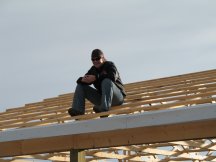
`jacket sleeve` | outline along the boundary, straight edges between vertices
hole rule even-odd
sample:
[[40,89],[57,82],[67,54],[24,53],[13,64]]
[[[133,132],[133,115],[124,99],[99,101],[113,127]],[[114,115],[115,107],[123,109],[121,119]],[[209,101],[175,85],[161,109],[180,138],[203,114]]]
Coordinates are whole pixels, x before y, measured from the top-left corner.
[[79,77],[76,82],[79,84],[82,84],[89,85],[93,83],[86,83],[81,81],[82,79],[82,77]]
[[[92,66],[85,75],[93,75],[97,76],[95,68]],[[77,80],[77,83],[82,84],[90,85],[93,83],[85,83],[81,81],[83,77],[79,77]]]
[[101,81],[105,78],[108,78],[115,82],[118,78],[119,76],[117,69],[114,63],[113,62],[109,62],[104,69],[104,70],[100,76],[99,78]]

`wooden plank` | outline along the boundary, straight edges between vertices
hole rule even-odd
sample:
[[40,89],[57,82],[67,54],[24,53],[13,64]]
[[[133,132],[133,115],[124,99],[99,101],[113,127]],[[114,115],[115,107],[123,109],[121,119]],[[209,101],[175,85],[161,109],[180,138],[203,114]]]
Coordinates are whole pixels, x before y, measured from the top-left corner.
[[[73,93],[63,94],[56,97],[45,99],[42,102],[27,104],[23,107],[18,108],[14,108],[5,112],[0,113],[0,124],[7,126],[1,129],[10,128],[25,127],[62,122],[66,120],[80,119],[83,120],[97,118],[103,114],[124,114],[135,113],[141,111],[153,111],[161,109],[166,109],[173,108],[186,105],[211,103],[216,101],[215,97],[216,69],[207,71],[182,75],[139,82],[126,84],[125,86],[128,94],[126,100],[125,105],[121,106],[113,107],[110,112],[100,114],[90,114],[79,116],[74,118],[68,117],[67,110],[70,106],[72,102]],[[92,113],[92,104],[86,101],[86,113]],[[180,156],[174,160],[185,160],[188,156],[181,152]],[[149,156],[158,152],[160,152],[160,150],[155,151],[150,149],[144,153],[149,153],[148,157]],[[214,150],[214,146],[210,147],[210,148],[206,145],[202,144],[203,150]],[[203,157],[193,156],[191,158],[189,154],[188,159],[196,160],[202,160]],[[205,160],[210,161],[214,161],[214,157],[210,156],[205,158]],[[108,157],[108,155],[103,153],[99,155],[101,156]],[[191,145],[196,146],[199,144],[194,142],[194,144],[190,142]],[[10,147],[16,147],[24,144],[20,144],[18,145],[13,145]],[[171,156],[171,154],[169,155],[161,151],[163,155]],[[22,151],[24,151],[21,149],[16,152]],[[83,137],[84,139],[89,137]],[[122,140],[119,138],[120,142]]]
[[[36,112],[29,114],[23,114],[19,115],[19,114],[15,116],[10,116],[10,118],[8,119],[4,119],[4,118],[0,120],[0,125],[6,125],[17,122],[27,122],[33,120],[41,119],[45,118],[49,116],[52,116],[56,114],[61,114],[67,112],[67,110],[68,109],[64,108],[65,109],[61,108],[58,107],[53,110],[46,111],[44,110]],[[157,98],[161,98],[172,97],[180,95],[189,95],[192,93],[196,94],[197,93],[202,93],[206,92],[215,91],[216,89],[216,88],[213,84],[213,87],[210,86],[210,88],[197,90],[193,90],[185,92],[178,92],[174,93],[174,91],[169,91],[167,95],[166,96],[166,92],[160,93],[157,94],[157,95],[143,98],[139,96],[139,97],[134,98],[134,100],[138,100],[136,99],[143,100],[152,100]],[[167,102],[166,99],[164,102]],[[200,86],[199,88],[201,88]],[[160,101],[162,102],[164,101]]]
[[[107,112],[105,112],[94,114],[87,114],[74,117],[70,117],[67,113],[63,114],[58,114],[52,117],[45,120],[31,122],[29,123],[17,123],[9,125],[4,125],[0,126],[0,129],[12,128],[23,127],[28,127],[53,123],[57,123],[60,121],[68,120],[81,119],[89,119],[96,118],[103,115],[118,114],[126,114],[144,110],[145,111],[151,111],[155,110],[172,108],[185,106],[186,105],[198,104],[209,103],[216,100],[215,96],[211,98],[197,99],[195,98],[201,97],[208,96],[212,94],[212,91],[211,93],[202,94],[198,94],[193,96],[189,96],[186,98],[192,99],[194,100],[187,100],[186,101],[184,97],[177,97],[173,99],[178,100],[180,101],[176,102],[173,102],[165,104],[160,104],[153,106],[142,106],[153,102],[145,101],[133,102],[133,103],[126,105],[119,106],[122,108],[120,109],[114,109],[114,108]],[[169,99],[163,100],[159,99],[154,101],[159,103],[164,101],[168,102],[173,100],[168,98]]]
[[[203,73],[203,74],[196,73],[192,74],[187,74],[175,76],[162,78],[155,79],[143,81],[127,84],[126,85],[125,84],[126,88],[131,88],[139,86],[139,87],[147,85],[152,84],[160,85],[162,83],[163,85],[163,82],[168,82],[166,83],[170,82],[174,83],[189,81],[190,83],[193,79],[194,80],[198,78],[202,78],[215,76],[216,72],[216,70],[212,70],[214,71],[208,72],[208,71]],[[208,80],[207,78],[206,80]]]
[[[107,147],[123,145],[128,145],[149,143],[174,141],[179,140],[197,139],[202,138],[207,138],[216,137],[216,120],[211,121],[199,122],[192,123],[188,123],[173,125],[161,126],[136,129],[125,130],[121,130],[116,132],[105,132],[95,133],[77,136],[67,136],[55,137],[44,139],[26,140],[21,142],[14,142],[12,146],[16,146],[17,147],[12,147],[6,152],[5,150],[0,152],[0,157],[7,156],[13,156],[23,154],[31,154],[49,152],[64,151],[72,149],[81,149],[92,148]],[[4,143],[0,143],[0,147],[3,148],[9,144],[8,142]],[[22,146],[22,150],[17,149]],[[154,134],[154,138],[152,138],[152,134]]]
[[[147,83],[148,85],[148,82],[157,82],[161,83],[164,80],[170,80],[170,78],[179,78],[179,76],[181,80],[183,79],[189,79],[188,76],[189,76],[194,79],[194,76],[198,74],[198,76],[203,78],[203,76],[204,76],[208,75],[209,77],[216,76],[211,74],[216,74],[216,70],[210,70],[208,71],[200,72],[196,73],[188,74],[177,76],[164,78],[156,79],[153,80],[140,82],[142,84]],[[46,99],[42,102],[34,103],[30,104],[26,104],[25,108],[26,107],[31,107],[35,105],[40,105],[47,101],[53,101],[54,103],[53,99],[57,99],[57,100],[61,97],[67,96],[65,97],[67,97],[73,94],[71,92],[70,94],[60,95],[59,97],[49,98],[51,99]],[[137,83],[132,83],[132,85],[135,85],[135,87],[140,87],[140,86],[139,82],[135,82]],[[126,88],[128,87],[129,90],[130,85],[131,84],[126,84]],[[14,109],[10,109],[7,111],[11,111]],[[204,79],[208,81],[210,79]],[[180,80],[174,80],[176,82]],[[199,75],[202,74],[204,75]],[[186,75],[186,78],[185,77]],[[70,101],[70,98],[69,99]]]
[[[85,151],[86,155],[86,162],[93,162],[93,161],[97,162],[97,160],[114,159],[121,161],[129,160],[136,161],[146,161],[143,159],[150,160],[150,158],[152,162],[157,162],[163,160],[163,156],[166,156],[166,160],[169,161],[172,159],[183,161],[200,159],[203,161],[214,161],[215,159],[214,153],[215,149],[213,149],[214,145],[214,139],[203,139],[201,140],[180,141],[165,143],[156,143],[148,145],[136,145],[128,146],[114,147],[99,149],[93,149]],[[6,160],[0,161],[1,162],[8,162],[14,160],[18,160],[22,159],[24,161],[29,159],[46,160],[50,160],[58,162],[69,161],[69,152],[61,152],[59,153],[53,153],[49,154],[26,156],[18,156],[14,157],[10,160]],[[204,156],[203,152],[207,152],[205,153],[209,156]],[[162,155],[160,159],[158,155]]]
[[[153,104],[157,102],[161,102],[161,103],[174,101],[176,99],[175,96],[180,95],[184,95],[185,92],[174,92],[180,89],[190,91],[185,93],[185,94],[190,93],[198,93],[209,92],[215,89],[215,75],[212,74],[216,72],[216,70],[212,70],[208,71],[185,75],[171,77],[159,79],[148,81],[144,81],[136,84],[136,83],[133,84],[136,90],[138,87],[141,91],[136,91],[136,95],[129,94],[126,99],[125,105],[112,108],[115,109],[123,109],[128,106],[135,107],[144,104],[142,101],[149,101],[146,104]],[[37,123],[41,121],[48,120],[56,117],[65,116],[67,112],[68,106],[58,106],[61,105],[71,105],[71,99],[69,99],[69,96],[74,94],[67,94],[65,95],[61,95],[61,99],[57,97],[50,98],[38,103],[28,104],[23,108],[15,111],[9,111],[9,113],[4,115],[0,115],[1,116],[0,121],[0,125],[20,125],[21,127],[25,126],[25,123],[30,123],[26,126],[34,126],[30,122]],[[87,102],[86,109],[87,114],[92,112],[92,105]],[[191,90],[192,89],[197,87],[201,88],[201,86],[205,87],[205,85],[199,85],[205,83],[207,88],[208,89],[199,90],[195,90],[197,89]],[[179,98],[181,100],[191,99],[191,95],[190,97],[187,96]],[[150,97],[143,97],[143,92],[147,90],[146,94]],[[132,88],[127,88],[128,91],[131,92]],[[67,99],[65,101],[64,98],[66,95]],[[213,84],[208,84],[213,81]],[[143,87],[144,84],[148,87]],[[142,88],[148,88],[146,89],[142,90]],[[148,84],[152,82],[154,84]],[[188,82],[191,85],[187,85]],[[171,99],[168,97],[174,97]],[[187,79],[192,79],[192,81]],[[58,122],[57,120],[54,122]],[[47,122],[47,124],[51,122]],[[3,127],[0,128],[4,129]]]
[[[216,137],[216,127],[215,108],[214,104],[209,107],[200,107],[201,105],[195,108],[187,109],[169,110],[157,112],[152,112],[128,116],[123,116],[116,118],[100,119],[100,122],[96,121],[77,122],[78,125],[70,124],[55,126],[43,128],[19,130],[13,132],[9,131],[1,134],[0,143],[0,148],[7,148],[2,151],[0,149],[0,156],[6,156],[7,152],[13,155],[33,154],[38,153],[58,151],[64,151],[72,149],[80,149],[102,147],[106,147],[124,145],[128,145],[146,143],[161,142],[190,139],[207,138]],[[106,124],[106,127],[98,125]],[[65,130],[61,133],[59,129]],[[152,138],[152,134],[155,134],[154,138]],[[42,133],[39,129],[44,130]],[[111,124],[113,121],[115,125]],[[84,127],[87,123],[88,126]],[[76,133],[75,130],[72,128],[76,128]],[[84,128],[86,128],[86,133]]]

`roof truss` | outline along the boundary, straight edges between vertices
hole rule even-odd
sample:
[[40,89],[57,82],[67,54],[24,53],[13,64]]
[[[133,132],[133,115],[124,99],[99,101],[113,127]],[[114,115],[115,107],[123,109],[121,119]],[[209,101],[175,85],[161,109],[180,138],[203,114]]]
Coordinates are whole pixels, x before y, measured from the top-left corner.
[[[118,116],[121,114],[134,114],[146,112],[152,112],[158,110],[162,110],[173,109],[183,107],[189,107],[197,105],[215,104],[216,100],[216,69],[170,77],[132,83],[126,85],[127,97],[124,105],[114,107],[108,112],[97,114],[93,113],[91,104],[87,101],[86,104],[86,113],[87,114],[72,118],[68,116],[67,111],[71,104],[73,93],[64,94],[57,97],[46,99],[40,102],[28,104],[22,107],[9,109],[5,112],[0,113],[0,133],[3,132],[23,128],[55,124],[60,124],[70,122],[75,119],[82,120],[92,120],[97,119],[102,115]],[[210,125],[215,128],[215,121],[207,121],[205,122],[200,122],[197,126],[197,123],[193,125],[189,123],[181,128],[187,128],[187,131],[192,129],[197,131],[198,134],[203,134],[202,136],[189,140],[177,141],[181,138],[177,138],[180,131],[170,136],[169,140],[157,142],[158,140],[146,142],[146,144],[136,143],[129,143],[123,142],[121,147],[111,147],[100,149],[86,149],[86,159],[89,161],[96,161],[100,159],[117,159],[122,162],[127,161],[211,161],[215,161],[215,129],[211,129]],[[62,152],[56,153],[52,151],[54,153],[47,153],[45,152],[41,154],[28,156],[15,156],[8,159],[2,158],[0,161],[4,161],[23,160],[27,158],[44,159],[49,159],[53,161],[68,161],[69,152]],[[198,132],[198,127],[207,128],[205,132]],[[3,148],[1,144],[0,153]],[[191,132],[187,132],[187,137]],[[164,128],[158,131],[164,131]],[[191,134],[194,136],[195,131]],[[128,137],[122,136],[126,139]],[[143,137],[139,136],[138,139]]]

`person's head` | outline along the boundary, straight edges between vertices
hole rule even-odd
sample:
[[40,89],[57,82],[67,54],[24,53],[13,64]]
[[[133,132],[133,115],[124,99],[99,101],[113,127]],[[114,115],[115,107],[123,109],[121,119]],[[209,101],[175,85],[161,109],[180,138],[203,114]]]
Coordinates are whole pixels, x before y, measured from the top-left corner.
[[100,49],[95,49],[92,51],[91,58],[92,62],[95,67],[98,68],[103,65],[103,64],[106,60],[103,53]]

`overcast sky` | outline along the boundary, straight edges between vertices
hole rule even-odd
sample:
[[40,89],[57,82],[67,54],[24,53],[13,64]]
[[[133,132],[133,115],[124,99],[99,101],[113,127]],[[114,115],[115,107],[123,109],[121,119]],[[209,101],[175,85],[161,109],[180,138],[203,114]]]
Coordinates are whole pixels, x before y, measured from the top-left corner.
[[62,0],[0,0],[0,112],[8,108],[18,107],[28,103],[38,102],[46,98],[54,97],[61,94],[73,92],[76,85],[77,78],[85,74],[92,64],[90,60],[90,54],[93,49],[98,48],[103,50],[107,59],[113,61],[119,70],[124,83],[128,83],[206,70],[216,69],[216,0],[210,0],[117,0],[94,0],[88,1]]

